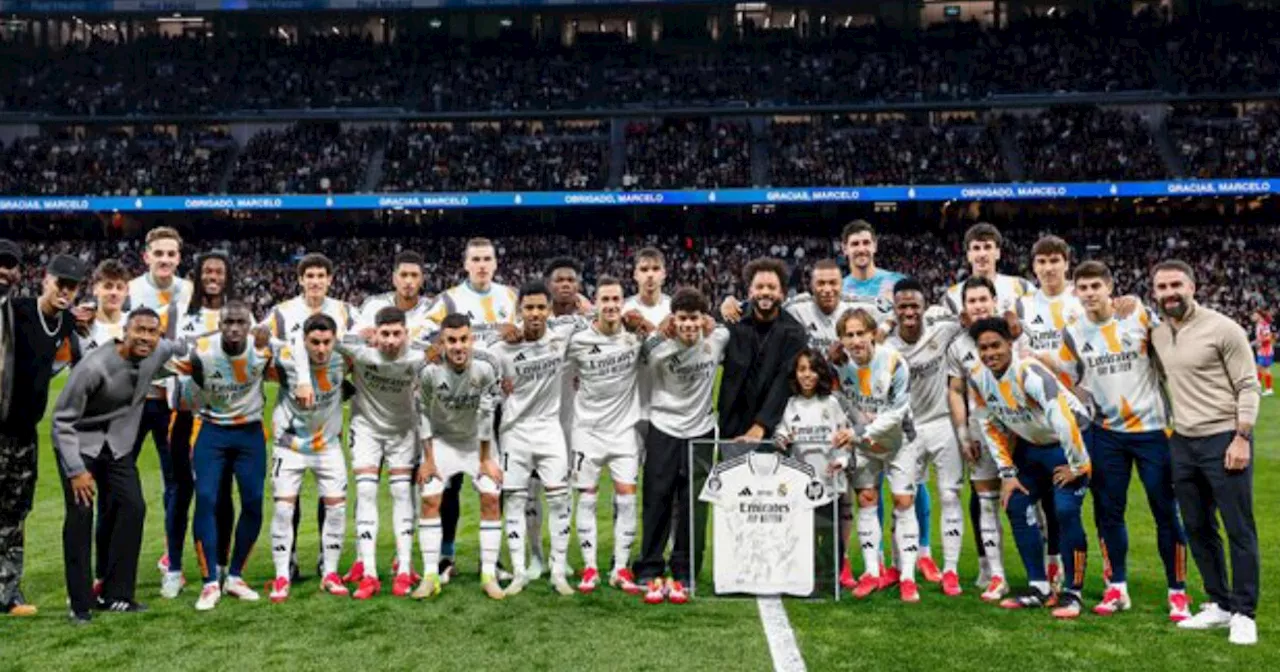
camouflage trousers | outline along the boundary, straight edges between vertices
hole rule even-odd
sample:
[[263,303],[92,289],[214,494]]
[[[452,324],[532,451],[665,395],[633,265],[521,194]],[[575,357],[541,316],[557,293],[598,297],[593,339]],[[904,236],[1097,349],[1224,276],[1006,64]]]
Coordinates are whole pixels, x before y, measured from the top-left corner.
[[24,551],[24,521],[33,504],[37,472],[37,442],[35,436],[19,438],[0,434],[0,612],[16,599],[23,571]]

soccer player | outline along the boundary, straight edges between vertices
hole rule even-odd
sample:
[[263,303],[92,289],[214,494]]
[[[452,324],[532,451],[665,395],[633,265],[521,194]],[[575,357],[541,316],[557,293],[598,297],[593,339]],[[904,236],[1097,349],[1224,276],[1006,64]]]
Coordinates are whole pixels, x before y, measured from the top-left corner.
[[671,313],[671,298],[662,291],[667,275],[665,264],[665,257],[661,251],[653,247],[645,247],[635,252],[633,277],[638,289],[638,293],[628,298],[622,307],[624,313],[636,310],[651,324],[659,326]]
[[[151,230],[146,234],[143,258],[148,268],[148,272],[130,281],[127,309],[148,308],[160,315],[162,336],[171,339],[175,338],[178,316],[185,311],[194,290],[190,281],[176,276],[181,260],[182,238],[176,230],[170,227],[162,226]],[[176,496],[177,487],[174,478],[168,436],[170,410],[167,399],[167,388],[164,383],[157,383],[149,392],[136,440],[135,452],[140,449],[149,433],[159,454],[163,487],[163,503],[167,518]],[[169,559],[167,553],[157,563],[163,573],[169,570]]]
[[[860,219],[851,222],[844,227],[841,233],[841,246],[849,265],[849,274],[843,279],[843,293],[862,302],[879,300],[881,306],[891,305],[893,288],[896,282],[906,277],[899,273],[878,268],[875,263],[875,257],[878,247],[878,240],[872,224]],[[882,308],[882,312],[889,312]]]
[[[464,251],[464,268],[468,279],[438,295],[428,313],[428,319],[439,326],[448,314],[459,313],[469,317],[474,340],[486,342],[493,340],[497,325],[514,323],[517,317],[517,295],[513,288],[493,281],[497,270],[496,246],[487,238],[472,238],[467,241]],[[439,571],[442,583],[448,583],[455,571],[454,561],[456,530],[460,514],[459,497],[463,480],[459,473],[450,480],[443,496],[441,514],[443,535],[441,564]]]
[[[729,341],[729,331],[721,326],[708,331],[710,305],[700,291],[688,287],[677,290],[671,301],[673,338],[661,333],[652,335],[644,344],[645,359],[653,384],[650,406],[650,427],[644,441],[645,455],[643,470],[642,550],[633,570],[646,589],[643,600],[650,605],[669,601],[681,605],[690,599],[685,586],[697,572],[692,553],[700,564],[705,537],[705,504],[695,506],[689,480],[699,489],[711,466],[711,449],[703,445],[694,458],[694,474],[690,475],[688,448],[691,441],[710,441],[716,436],[716,418],[712,404],[717,371]],[[676,530],[669,564],[664,555],[674,525]],[[696,534],[690,546],[690,511],[697,517],[693,530]],[[671,579],[664,578],[670,564]]]
[[542,479],[551,516],[551,584],[562,595],[573,595],[573,589],[566,580],[566,559],[570,533],[572,507],[568,488],[569,468],[564,434],[560,421],[561,388],[567,350],[574,325],[554,330],[548,328],[551,305],[551,292],[542,281],[531,281],[520,287],[519,306],[523,327],[517,343],[497,342],[490,349],[500,362],[505,385],[510,387],[502,405],[499,436],[502,445],[507,539],[514,575],[505,592],[509,596],[518,594],[530,581],[525,568],[525,508],[531,476],[536,472]]
[[80,338],[81,352],[86,354],[100,346],[108,344],[124,337],[124,328],[127,316],[123,308],[127,300],[129,282],[127,269],[118,261],[111,258],[99,263],[93,274],[92,282],[92,291],[96,306],[95,314],[87,337]]
[[[1057,605],[1052,613],[1055,618],[1075,618],[1080,612],[1087,548],[1087,541],[1080,515],[1091,467],[1082,432],[1088,417],[1087,409],[1042,363],[1034,359],[1022,360],[1014,351],[1014,338],[1008,320],[988,317],[969,327],[969,336],[977,343],[982,365],[968,380],[970,396],[980,423],[983,440],[998,465],[1001,478],[1001,502],[1008,515],[1030,585],[1014,597],[1001,601],[1002,608],[1015,609]],[[1065,591],[1054,601],[1043,560],[1044,541],[1035,511],[1038,502],[1050,491],[1060,530],[1060,548],[1064,551]]]
[[1261,396],[1270,396],[1274,395],[1273,384],[1273,377],[1271,370],[1274,359],[1274,347],[1275,337],[1270,314],[1266,311],[1260,309],[1254,311],[1252,315],[1254,326],[1254,337],[1259,381],[1262,387]]
[[[325,314],[333,319],[338,329],[337,338],[341,339],[349,330],[355,327],[358,310],[344,301],[328,296],[334,274],[334,264],[324,254],[308,253],[297,262],[297,274],[301,293],[272,307],[266,322],[273,336],[296,346],[295,358],[304,351],[298,343],[306,319],[315,314]],[[325,507],[319,502],[317,515],[322,537],[324,525],[323,517]],[[294,535],[296,539],[300,516],[301,506],[295,509]],[[297,580],[296,545],[291,578]],[[318,568],[323,562],[323,549],[321,547],[317,563]],[[305,407],[309,405],[311,400],[299,397],[299,402]],[[299,390],[310,390],[305,385]]]
[[[958,562],[962,546],[964,513],[960,498],[964,475],[961,454],[949,421],[946,352],[951,342],[961,330],[959,323],[941,306],[926,307],[924,286],[915,279],[909,278],[898,281],[894,288],[895,327],[885,342],[902,354],[908,364],[911,382],[911,404],[917,436],[910,449],[921,458],[922,486],[926,485],[929,462],[935,466],[942,510],[943,568],[941,577],[932,558],[922,553],[918,561],[918,568],[925,579],[932,582],[938,579],[946,596],[958,596],[961,592],[958,574]],[[926,517],[920,524],[927,527],[932,521]]]
[[815,263],[811,271],[810,292],[797,294],[784,302],[783,308],[806,328],[808,346],[825,354],[829,352],[832,345],[839,342],[836,330],[836,324],[839,317],[856,305],[843,299],[841,293],[841,273],[838,265],[834,260],[825,259]]
[[1114,283],[1108,266],[1090,260],[1077,266],[1074,276],[1075,291],[1086,312],[1084,317],[1064,328],[1061,367],[1072,385],[1080,386],[1099,413],[1086,439],[1093,464],[1092,486],[1103,552],[1109,560],[1110,580],[1102,601],[1094,607],[1094,613],[1106,616],[1130,608],[1127,580],[1128,535],[1124,519],[1131,473],[1136,464],[1157,529],[1157,546],[1166,571],[1170,619],[1177,623],[1190,617],[1190,602],[1185,590],[1187,536],[1178,514],[1173,486],[1166,405],[1156,364],[1150,353],[1150,331],[1155,319],[1141,305],[1135,313],[1123,318],[1117,315],[1111,296]]
[[[274,604],[288,599],[291,584],[291,560],[295,543],[294,514],[303,478],[308,471],[314,474],[325,513],[323,518],[321,592],[345,597],[350,593],[338,573],[346,528],[347,471],[341,443],[343,420],[343,382],[351,367],[347,358],[336,351],[338,326],[330,316],[320,313],[308,317],[303,324],[302,344],[306,355],[306,368],[297,370],[292,353],[282,352],[279,369],[283,388],[288,391],[280,395],[272,417],[273,443],[272,487],[275,505],[271,526],[272,554],[277,577],[268,584],[269,598]],[[292,389],[302,382],[313,388],[312,404],[305,409],[298,403]]]
[[[1002,236],[996,227],[984,222],[971,226],[966,232],[963,239],[963,245],[970,268],[970,277],[978,276],[988,279],[996,289],[997,307],[997,315],[1014,310],[1015,303],[1019,298],[1035,291],[1035,286],[1023,278],[999,273],[997,266],[1001,256]],[[945,305],[954,314],[960,315],[964,308],[962,295],[963,283],[957,283],[947,290]]]
[[[947,348],[948,407],[952,427],[963,455],[970,466],[971,493],[970,513],[978,549],[980,571],[976,585],[983,590],[982,599],[989,602],[999,601],[1009,592],[1003,565],[1003,532],[999,509],[1000,481],[995,460],[981,445],[981,428],[968,403],[968,379],[979,371],[981,365],[976,344],[966,331],[960,331]],[[962,287],[963,311],[960,324],[966,326],[994,316],[997,303],[994,283],[983,276],[974,276],[966,279]],[[974,498],[977,502],[978,514],[974,515]]]
[[[640,416],[637,376],[643,339],[625,328],[623,318],[623,289],[620,280],[605,276],[597,281],[595,299],[597,316],[588,329],[577,332],[570,341],[567,358],[578,375],[578,389],[572,400],[574,420],[570,442],[573,452],[574,485],[578,492],[577,532],[585,568],[578,589],[584,593],[594,592],[599,582],[597,559],[597,502],[599,477],[602,469],[608,467],[615,492],[614,559],[608,583],[630,594],[642,592],[629,567],[630,552],[636,533],[637,483],[640,441],[637,426]],[[637,311],[633,316],[633,325],[643,319]]]
[[441,504],[446,483],[456,475],[468,474],[480,498],[480,525],[481,587],[489,598],[500,600],[506,595],[499,585],[496,572],[502,537],[500,502],[503,474],[498,462],[493,440],[493,412],[500,400],[500,366],[496,358],[482,350],[476,350],[469,317],[457,312],[444,317],[436,343],[444,352],[444,362],[428,364],[420,374],[421,419],[419,433],[425,454],[418,475],[422,499],[419,523],[419,544],[423,555],[424,577],[412,597],[424,599],[440,594],[442,581],[439,573],[442,538]]
[[[263,384],[275,355],[263,329],[250,344],[249,338],[252,316],[246,304],[234,300],[224,305],[218,333],[198,340],[193,352],[184,357],[172,359],[168,365],[175,374],[189,376],[200,391],[192,459],[196,488],[196,505],[193,525],[197,541],[196,549],[204,584],[195,609],[205,611],[215,608],[223,593],[251,602],[260,598],[241,577],[244,565],[262,527],[266,453],[264,428],[262,424],[264,397]],[[225,581],[220,588],[213,553],[219,546],[215,512],[223,473],[233,472],[240,495],[240,516],[235,529],[235,544]]]
[[[161,596],[166,599],[176,599],[185,584],[183,569],[184,544],[188,527],[188,517],[195,491],[191,462],[192,434],[198,402],[198,389],[189,376],[178,376],[171,385],[169,404],[172,409],[168,437],[174,473],[175,495],[171,506],[166,510],[165,527],[169,567],[162,577]],[[210,252],[197,257],[193,274],[196,290],[186,309],[178,317],[176,332],[179,339],[192,341],[218,332],[221,314],[234,280],[228,257],[223,252]],[[232,474],[228,471],[224,475],[219,491],[216,516],[219,544],[217,549],[218,577],[224,579],[229,558],[234,518],[234,507],[231,496]]]
[[882,588],[880,552],[882,531],[878,508],[881,475],[888,481],[894,502],[894,543],[899,557],[900,595],[903,602],[919,602],[919,595],[914,576],[919,540],[919,526],[914,510],[914,496],[919,478],[919,456],[913,452],[912,443],[915,438],[911,410],[910,375],[907,363],[895,349],[876,345],[877,324],[871,312],[858,308],[841,317],[836,327],[847,358],[837,369],[842,390],[856,412],[856,429],[840,433],[839,444],[855,451],[856,458],[852,484],[858,499],[857,528],[864,561],[864,572],[854,590],[854,596],[861,599]]
[[424,280],[424,261],[421,255],[412,251],[402,251],[395,256],[392,275],[393,291],[369,296],[361,307],[357,322],[360,327],[373,326],[378,311],[385,307],[393,306],[404,311],[411,339],[416,341],[423,337],[428,330],[427,316],[432,303],[428,298],[422,295]]
[[[404,312],[394,307],[384,307],[377,315],[370,345],[359,344],[359,337],[349,336],[336,345],[338,352],[351,359],[356,393],[353,398],[349,436],[353,472],[356,482],[356,526],[358,559],[343,580],[358,585],[352,597],[359,600],[369,599],[381,591],[376,560],[379,520],[377,496],[381,470],[386,466],[392,503],[393,533],[397,544],[392,594],[397,597],[407,597],[413,588],[412,553],[415,520],[412,487],[417,459],[417,408],[415,402],[417,381],[425,362],[422,351],[409,341]],[[310,397],[315,391],[305,388],[301,395]],[[300,380],[299,388],[311,387]]]

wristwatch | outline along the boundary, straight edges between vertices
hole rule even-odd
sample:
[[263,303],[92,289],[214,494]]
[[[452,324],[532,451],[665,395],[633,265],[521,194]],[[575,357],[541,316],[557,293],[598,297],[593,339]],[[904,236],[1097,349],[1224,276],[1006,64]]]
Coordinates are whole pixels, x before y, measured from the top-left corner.
[[997,471],[1001,479],[1009,479],[1017,477],[1018,471],[1015,467],[1002,467]]
[[1237,437],[1244,439],[1248,441],[1252,442],[1254,437],[1252,431],[1246,432],[1239,430],[1238,429],[1235,433]]

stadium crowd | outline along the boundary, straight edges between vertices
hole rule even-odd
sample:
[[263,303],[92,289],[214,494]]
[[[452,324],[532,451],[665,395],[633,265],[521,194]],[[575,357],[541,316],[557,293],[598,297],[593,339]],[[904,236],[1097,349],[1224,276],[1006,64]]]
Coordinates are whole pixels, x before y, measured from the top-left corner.
[[1135,180],[1164,178],[1169,176],[1169,170],[1159,152],[1143,118],[1139,115],[1095,108],[1056,108],[1029,119],[1024,119],[1016,132],[1028,179],[1034,181],[1085,181],[1115,179]]
[[1182,161],[1185,174],[1194,177],[1235,177],[1268,176],[1280,173],[1280,107],[1264,106],[1252,110],[1241,117],[1231,114],[1224,116],[1205,114],[1175,119],[1169,125],[1169,136]]
[[717,123],[707,120],[670,120],[655,124],[637,122],[629,124],[626,130],[626,163],[622,183],[623,189],[659,189],[743,187],[752,185],[752,146],[750,129],[739,123]]
[[[626,278],[627,292],[633,292],[630,269],[634,251],[650,245],[666,254],[670,286],[690,285],[712,296],[746,296],[741,272],[749,260],[768,255],[786,260],[792,267],[789,290],[803,292],[810,267],[820,259],[840,257],[840,249],[827,237],[757,229],[744,233],[706,235],[689,248],[679,236],[650,234],[613,237],[526,235],[497,238],[498,281],[515,285],[543,274],[546,260],[566,254],[582,262],[584,285],[589,291],[600,276]],[[1070,235],[1078,259],[1099,259],[1113,268],[1118,292],[1149,298],[1152,294],[1149,269],[1161,259],[1174,255],[1187,261],[1202,279],[1203,301],[1248,326],[1251,310],[1280,305],[1280,260],[1272,252],[1280,242],[1280,225],[1224,224],[1213,226],[1090,227],[1073,230]],[[359,306],[371,294],[387,291],[390,271],[383,262],[403,250],[417,251],[425,257],[425,291],[434,294],[460,281],[457,267],[465,237],[407,236],[394,238],[327,238],[305,241],[253,236],[202,244],[227,250],[234,261],[238,293],[262,316],[278,298],[297,291],[296,262],[304,254],[315,250],[335,259],[349,260],[334,277],[331,294]],[[965,277],[967,265],[960,250],[962,229],[949,228],[926,235],[882,233],[876,263],[920,280],[934,300],[940,300],[947,287]],[[109,241],[69,240],[25,242],[27,276],[20,291],[30,296],[38,291],[43,265],[57,253],[71,253],[87,263],[118,257],[133,270],[143,269],[141,240],[130,239]],[[1006,228],[1002,270],[1032,279],[1030,249],[1039,232],[1034,229]]]
[[456,42],[439,35],[411,35],[391,43],[377,43],[365,36],[319,33],[286,40],[279,35],[165,38],[152,35],[121,43],[98,40],[53,51],[19,39],[0,40],[0,110],[81,116],[227,112],[236,110],[395,107],[437,112],[459,111],[585,109],[637,105],[662,107],[721,103],[788,104],[980,99],[999,94],[1098,92],[1159,89],[1175,92],[1275,90],[1280,84],[1280,61],[1273,37],[1278,20],[1275,12],[1226,9],[1168,22],[1150,11],[1130,16],[1068,14],[1020,21],[996,31],[971,23],[950,23],[906,35],[888,26],[861,26],[815,31],[806,39],[780,31],[751,31],[735,44],[690,41],[682,49],[662,50],[597,40],[570,48],[538,44],[510,35],[495,41]]

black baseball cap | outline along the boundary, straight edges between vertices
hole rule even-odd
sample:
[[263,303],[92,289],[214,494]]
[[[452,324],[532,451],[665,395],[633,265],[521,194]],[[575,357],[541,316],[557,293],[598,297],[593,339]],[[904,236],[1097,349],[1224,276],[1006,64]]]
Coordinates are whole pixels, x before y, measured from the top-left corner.
[[87,276],[86,266],[76,257],[64,254],[59,254],[52,258],[45,269],[47,273],[57,278],[79,282],[83,282]]
[[11,260],[13,264],[6,264],[9,266],[15,265],[21,262],[22,256],[22,252],[20,246],[16,243],[7,239],[0,239],[0,262]]

